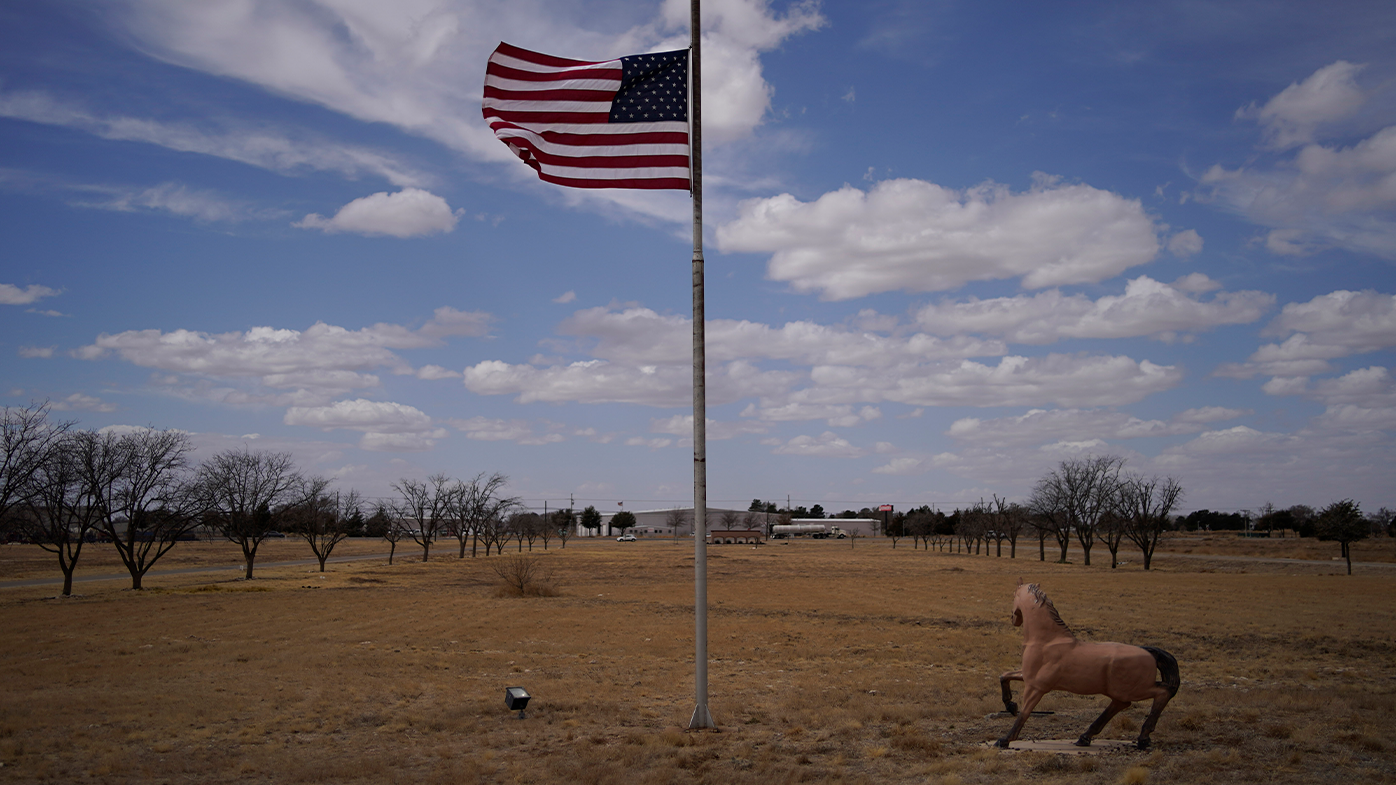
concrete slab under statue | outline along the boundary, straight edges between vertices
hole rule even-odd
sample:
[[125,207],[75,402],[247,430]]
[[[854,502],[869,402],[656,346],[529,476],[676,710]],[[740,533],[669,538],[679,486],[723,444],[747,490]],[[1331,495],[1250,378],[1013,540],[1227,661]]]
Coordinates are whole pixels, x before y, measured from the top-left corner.
[[1135,751],[1136,743],[1122,740],[1097,739],[1089,746],[1079,746],[1074,739],[1050,739],[1028,740],[1019,739],[1012,742],[1005,748],[999,747],[997,742],[985,742],[982,746],[989,748],[998,748],[1010,752],[1043,752],[1074,755],[1096,755]]
[[[1162,649],[1113,643],[1097,643],[1078,640],[1059,615],[1051,601],[1037,584],[1025,584],[1020,580],[1014,595],[1012,623],[1025,631],[1021,670],[1004,672],[1000,678],[1004,709],[1017,717],[1009,731],[995,743],[999,748],[1011,749],[1040,699],[1049,692],[1061,690],[1083,695],[1105,695],[1111,701],[1099,716],[1072,745],[1087,748],[1115,715],[1138,701],[1152,700],[1152,705],[1135,744],[1138,749],[1147,749],[1160,714],[1179,689],[1180,679],[1176,658]],[[1012,699],[1010,681],[1024,682],[1022,711]],[[1156,670],[1163,678],[1155,682]]]

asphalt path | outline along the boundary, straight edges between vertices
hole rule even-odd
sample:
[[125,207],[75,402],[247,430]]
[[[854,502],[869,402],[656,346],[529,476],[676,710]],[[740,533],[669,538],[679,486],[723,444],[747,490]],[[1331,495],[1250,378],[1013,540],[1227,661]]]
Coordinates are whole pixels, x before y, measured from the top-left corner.
[[[1156,552],[1154,560],[1175,558],[1198,560],[1321,566],[1326,565],[1346,571],[1346,564],[1342,559],[1328,561],[1270,557]],[[228,565],[153,571],[146,573],[145,578],[234,571],[245,572],[245,564],[239,562]],[[0,581],[0,589],[61,585],[63,581],[60,575],[53,577]],[[129,573],[75,576],[72,582],[77,583],[108,581],[130,581]],[[259,562],[256,567],[265,568],[308,566],[318,566],[318,561],[314,559],[273,562]],[[388,558],[388,553],[332,557],[326,563],[338,563]],[[1396,563],[1362,562],[1354,561],[1353,568],[1396,569]]]

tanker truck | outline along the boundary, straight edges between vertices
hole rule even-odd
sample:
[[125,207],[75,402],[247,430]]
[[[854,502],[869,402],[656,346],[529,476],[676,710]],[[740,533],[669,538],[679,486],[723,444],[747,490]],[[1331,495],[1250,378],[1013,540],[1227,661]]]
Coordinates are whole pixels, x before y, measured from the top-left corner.
[[771,535],[773,539],[782,539],[796,537],[809,537],[815,539],[835,538],[840,539],[846,538],[846,534],[840,527],[816,523],[792,523],[790,524],[777,524],[773,526]]

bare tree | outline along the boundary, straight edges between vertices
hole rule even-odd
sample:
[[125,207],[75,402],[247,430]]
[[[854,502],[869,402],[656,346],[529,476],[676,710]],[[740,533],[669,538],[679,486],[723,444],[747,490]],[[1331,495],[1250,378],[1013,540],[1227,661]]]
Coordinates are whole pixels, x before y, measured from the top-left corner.
[[519,511],[508,517],[508,523],[510,530],[518,542],[518,550],[521,554],[526,540],[528,549],[531,553],[535,541],[538,537],[542,522],[541,516],[536,513],[525,511]]
[[406,524],[408,534],[423,550],[422,562],[428,561],[431,547],[448,523],[450,508],[455,492],[445,474],[432,475],[426,482],[404,478],[391,486],[400,495],[400,501],[395,506],[396,518]]
[[994,494],[993,499],[995,515],[995,522],[1000,538],[1009,540],[1010,546],[1010,558],[1016,558],[1016,544],[1024,529],[1028,527],[1029,511],[1021,504],[1008,502],[1006,497],[1001,498]]
[[132,589],[141,589],[144,575],[181,539],[190,539],[207,506],[200,482],[191,474],[187,456],[192,444],[183,432],[141,428],[120,434],[83,431],[76,435],[74,449],[92,503],[98,506],[101,528],[112,541],[132,580]]
[[1117,494],[1118,477],[1125,459],[1115,456],[1090,456],[1064,460],[1038,482],[1034,489],[1031,507],[1051,525],[1061,547],[1063,562],[1072,530],[1083,550],[1085,565],[1090,566],[1091,550],[1097,535],[1097,527],[1102,517],[1113,508]]
[[1058,483],[1047,481],[1045,477],[1035,487],[1028,503],[1033,515],[1031,524],[1038,532],[1040,560],[1045,560],[1045,540],[1049,534],[1054,538],[1060,550],[1059,562],[1065,564],[1072,531],[1063,489]]
[[201,466],[200,477],[216,527],[225,538],[239,545],[245,560],[245,579],[250,580],[254,577],[254,563],[259,546],[275,528],[276,515],[300,500],[303,484],[289,453],[231,449],[215,455]]
[[1393,523],[1396,523],[1396,515],[1390,508],[1384,507],[1380,507],[1376,512],[1368,514],[1368,519],[1372,526],[1373,533],[1379,536],[1396,536],[1396,527],[1393,527]]
[[1116,569],[1119,564],[1118,550],[1128,535],[1128,520],[1119,511],[1118,506],[1102,516],[1097,525],[1097,533],[1099,538],[1106,546],[1111,556],[1111,569]]
[[392,509],[380,506],[373,517],[384,521],[384,527],[382,531],[382,537],[390,543],[389,565],[392,565],[397,544],[401,540],[407,536],[407,527],[396,516]]
[[548,550],[550,540],[557,535],[556,524],[553,513],[540,516],[538,523],[538,539],[541,540],[544,551]]
[[502,555],[503,549],[513,537],[513,531],[508,521],[512,515],[513,504],[496,508],[488,519],[483,521],[480,527],[480,537],[485,542],[486,556],[490,555],[491,546],[497,555]]
[[306,541],[318,560],[320,572],[324,572],[326,562],[335,547],[349,536],[351,523],[361,510],[361,499],[356,489],[345,493],[329,490],[331,481],[324,477],[312,476],[303,480],[303,485],[298,494],[301,500],[286,511],[286,515],[293,533]]
[[71,427],[72,422],[50,423],[47,418],[50,403],[46,401],[41,404],[32,404],[27,407],[5,407],[0,425],[0,486],[0,522],[6,521],[11,507],[22,500],[30,480],[44,463],[51,450]]
[[720,522],[724,529],[731,530],[735,530],[740,521],[741,516],[738,512],[731,510],[724,510],[720,516]]
[[674,508],[666,514],[665,525],[671,528],[674,536],[683,536],[685,527],[692,531],[692,512],[678,508]]
[[446,512],[448,524],[445,530],[459,541],[459,558],[464,558],[467,541],[471,542],[471,557],[477,557],[480,540],[487,539],[487,557],[489,541],[485,536],[484,528],[489,521],[499,516],[499,511],[505,506],[513,506],[518,500],[500,495],[501,490],[507,482],[507,477],[498,473],[489,474],[481,473],[468,482],[457,482],[450,488]]
[[76,434],[66,433],[58,440],[47,445],[43,459],[30,478],[24,497],[24,502],[14,519],[25,539],[56,555],[64,578],[62,594],[69,597],[72,592],[73,575],[84,544],[101,519],[100,509],[92,497],[90,486],[85,481],[75,448],[78,440]]
[[1143,553],[1145,571],[1151,569],[1152,558],[1163,532],[1167,530],[1170,515],[1183,498],[1184,492],[1180,483],[1173,478],[1152,477],[1148,479],[1132,474],[1121,480],[1119,496],[1120,511],[1126,522],[1127,536]]
[[955,515],[956,519],[955,532],[961,543],[966,554],[977,552],[980,542],[984,538],[986,530],[984,516],[981,509],[977,505],[965,510],[957,510]]

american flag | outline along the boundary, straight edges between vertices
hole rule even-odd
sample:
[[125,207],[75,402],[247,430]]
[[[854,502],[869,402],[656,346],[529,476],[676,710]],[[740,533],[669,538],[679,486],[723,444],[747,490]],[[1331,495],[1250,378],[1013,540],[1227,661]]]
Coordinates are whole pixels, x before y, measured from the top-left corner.
[[560,185],[583,188],[690,189],[687,95],[688,50],[682,50],[629,56],[601,62],[580,61],[536,53],[502,42],[488,59],[482,114],[496,136],[545,180]]

